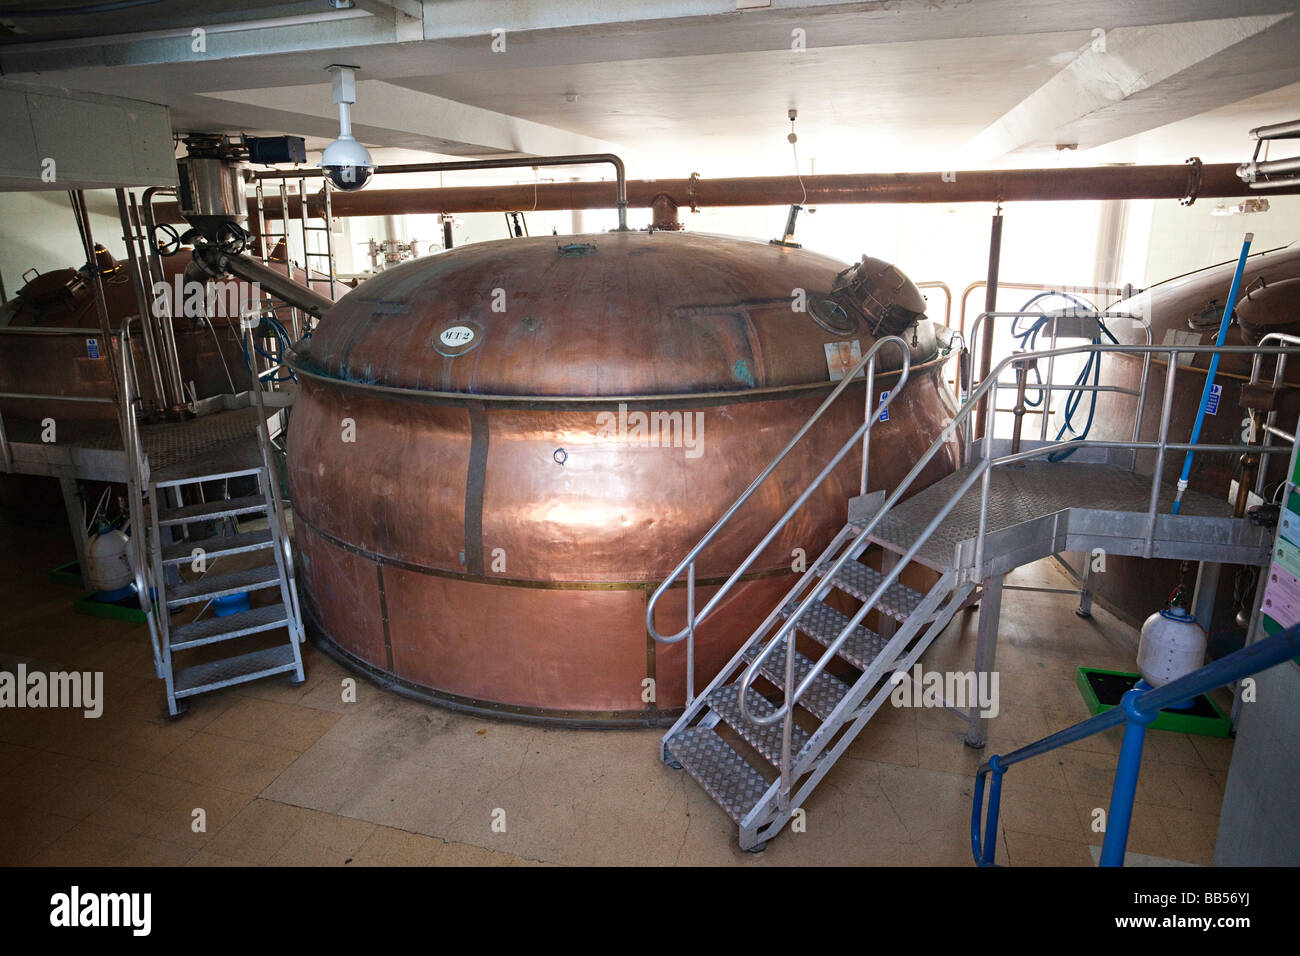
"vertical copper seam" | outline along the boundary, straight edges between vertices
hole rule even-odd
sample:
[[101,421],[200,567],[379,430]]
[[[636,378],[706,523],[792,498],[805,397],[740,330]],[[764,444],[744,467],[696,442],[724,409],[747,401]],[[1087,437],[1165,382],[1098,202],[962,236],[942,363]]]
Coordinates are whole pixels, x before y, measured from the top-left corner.
[[469,573],[483,575],[484,563],[482,534],[484,497],[489,436],[485,406],[480,401],[467,405],[471,430],[471,443],[466,482],[464,564]]
[[383,574],[383,563],[376,562],[376,567],[382,626],[388,672],[393,672],[394,667],[389,618]]
[[[653,690],[653,699],[647,703],[647,710],[653,714],[658,712],[658,692],[656,654],[656,647],[657,643],[647,627],[646,632],[646,673],[651,682]],[[643,588],[647,605],[655,586],[648,585]]]

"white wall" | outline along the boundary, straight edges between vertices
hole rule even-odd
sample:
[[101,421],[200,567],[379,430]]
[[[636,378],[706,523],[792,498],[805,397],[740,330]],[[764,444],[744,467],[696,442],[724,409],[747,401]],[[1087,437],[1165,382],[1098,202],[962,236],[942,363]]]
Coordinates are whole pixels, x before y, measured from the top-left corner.
[[1209,212],[1220,202],[1231,206],[1240,200],[1199,200],[1191,206],[1183,207],[1175,200],[1154,201],[1151,234],[1145,270],[1145,283],[1149,284],[1189,272],[1207,265],[1237,259],[1245,232],[1253,232],[1252,252],[1263,251],[1300,240],[1300,196],[1271,196],[1261,193],[1261,198],[1269,199],[1270,209],[1266,212],[1247,215],[1215,216]]
[[[0,273],[7,295],[13,297],[22,284],[21,274],[34,267],[40,272],[83,265],[86,259],[67,194],[61,191],[24,191],[20,192],[0,192]],[[127,256],[114,194],[111,190],[93,190],[85,193],[94,239],[119,258]]]

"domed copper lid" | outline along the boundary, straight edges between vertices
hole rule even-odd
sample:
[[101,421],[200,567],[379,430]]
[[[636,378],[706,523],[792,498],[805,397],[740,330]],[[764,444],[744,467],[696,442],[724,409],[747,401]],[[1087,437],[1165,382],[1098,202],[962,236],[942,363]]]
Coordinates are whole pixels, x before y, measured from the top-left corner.
[[[299,346],[295,363],[311,373],[361,384],[471,395],[597,398],[731,392],[832,382],[847,355],[864,353],[874,341],[868,322],[841,307],[830,295],[845,264],[809,251],[742,239],[683,233],[614,232],[594,235],[516,239],[473,244],[390,268],[346,296],[328,312],[311,338]],[[933,326],[921,315],[903,332],[916,364],[935,356]],[[882,354],[878,370],[898,366],[898,355],[891,350]]]

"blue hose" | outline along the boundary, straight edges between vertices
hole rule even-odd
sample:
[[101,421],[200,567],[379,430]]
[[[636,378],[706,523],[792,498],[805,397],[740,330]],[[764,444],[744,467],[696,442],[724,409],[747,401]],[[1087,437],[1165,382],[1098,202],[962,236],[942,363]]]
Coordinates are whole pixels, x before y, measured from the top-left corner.
[[[291,343],[289,333],[278,319],[269,315],[262,317],[254,334],[261,331],[264,326],[269,326],[279,342],[279,352],[281,356],[289,350]],[[253,370],[245,339],[241,335],[241,346],[247,369],[250,375],[255,378],[256,374]],[[279,363],[281,359],[276,355],[266,351],[256,345],[255,340],[253,347],[257,354],[273,362]],[[274,382],[281,382],[296,381],[296,376],[292,369],[288,369],[288,374],[275,376],[268,380]]]
[[[1100,384],[1100,355],[1094,352],[1090,354],[1066,399],[1063,423],[1055,438],[1056,443],[1061,441],[1068,431],[1075,435],[1070,441],[1083,441],[1087,437],[1094,419],[1098,393],[1094,390],[1085,390],[1082,386]],[[1038,332],[1055,316],[1045,313],[1041,318],[1036,319],[1028,329],[1019,332],[1018,325],[1022,317],[1017,317],[1012,324],[1011,334],[1020,340],[1021,350],[1036,351]],[[1067,293],[1056,291],[1040,292],[1026,302],[1019,311],[1026,311],[1041,299],[1058,296],[1091,313],[1095,310],[1091,305]],[[1076,432],[1073,426],[1073,417],[1086,393],[1091,396],[1087,419],[1082,431]],[[1035,367],[1032,371],[1037,383],[1037,398],[1032,400],[1026,396],[1025,405],[1029,407],[1042,406],[1045,392],[1038,372]],[[1102,321],[1097,319],[1099,331],[1091,340],[1093,345],[1101,345],[1103,333],[1114,345],[1119,343]],[[1047,455],[1049,462],[1063,461],[1078,449],[1070,448]]]

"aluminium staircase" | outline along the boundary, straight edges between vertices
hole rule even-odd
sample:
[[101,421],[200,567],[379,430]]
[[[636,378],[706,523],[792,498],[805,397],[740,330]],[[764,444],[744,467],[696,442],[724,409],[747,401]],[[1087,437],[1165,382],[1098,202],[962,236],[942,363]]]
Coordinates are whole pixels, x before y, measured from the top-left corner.
[[[881,417],[868,412],[863,424],[701,610],[694,609],[696,558],[863,368],[871,397],[876,352],[893,338],[880,339],[788,444],[650,597],[646,623],[656,641],[687,641],[687,705],[660,743],[663,762],[690,774],[738,826],[740,847],[757,852],[778,833],[954,616],[978,594],[981,606],[974,672],[979,677],[993,670],[1003,574],[1016,567],[1062,551],[1104,550],[1114,554],[1261,565],[1267,563],[1271,543],[1266,532],[1214,497],[1189,491],[1181,515],[1165,514],[1176,487],[1162,480],[1164,453],[1190,447],[1169,442],[1167,432],[1179,353],[1211,351],[1210,347],[1100,346],[1054,349],[1037,355],[1044,359],[1093,352],[1168,355],[1161,433],[1157,442],[1038,442],[1022,451],[1017,428],[1012,454],[993,455],[1001,443],[991,438],[966,446],[967,463],[955,473],[902,501],[917,476],[968,420],[982,398],[999,388],[998,377],[1024,355],[1007,358],[980,385],[888,499],[882,490],[849,501],[849,522],[702,692],[694,694],[694,634],[697,627],[846,454],[861,441],[865,490],[871,425]],[[655,607],[662,594],[682,575],[687,587],[687,626],[674,635],[660,635],[654,627]],[[1155,451],[1157,464],[1150,479],[1087,453]],[[948,700],[941,703],[967,720],[967,745],[984,746],[986,701],[973,700],[965,713]],[[927,567],[938,580],[926,591],[915,591],[898,580],[905,566]],[[1034,460],[1068,446],[1084,460],[1054,462]],[[910,365],[905,353],[901,372],[882,408],[905,387]],[[985,434],[992,436],[997,401],[987,402]],[[1243,447],[1202,445],[1200,451],[1242,453]],[[874,544],[881,559],[881,571],[863,561]],[[1224,350],[1284,355],[1283,349],[1241,348]]]
[[[187,697],[276,674],[289,673],[294,684],[305,680],[299,643],[304,639],[295,590],[286,561],[287,539],[272,487],[274,476],[264,464],[216,474],[175,477],[150,484],[150,545],[162,655],[162,671],[170,714],[184,713]],[[242,593],[250,596],[250,608],[224,617],[188,615],[194,606]],[[257,487],[251,495],[202,501],[203,483],[253,478]],[[238,640],[259,645],[222,656],[214,655],[215,646]],[[170,584],[171,571],[198,570],[197,576]],[[265,518],[265,528],[243,529],[239,524]],[[163,529],[168,529],[177,540],[165,545]],[[226,571],[233,559],[246,567]],[[167,498],[175,496],[176,506],[168,506]],[[177,657],[198,659],[182,664]],[[201,533],[215,524],[215,533]]]
[[[270,676],[287,673],[295,684],[305,680],[300,644],[305,642],[285,510],[274,470],[260,377],[254,382],[252,428],[236,429],[219,443],[196,444],[188,441],[188,429],[178,427],[170,454],[161,457],[156,471],[142,445],[136,416],[128,332],[121,333],[123,395],[120,407],[131,530],[129,538],[131,564],[152,647],[157,676],[164,681],[169,714],[184,714],[191,696]],[[242,593],[249,594],[250,608],[224,617],[204,616],[211,601]],[[220,482],[223,495],[207,501],[204,486]],[[233,498],[228,493],[232,481],[254,487]],[[245,348],[252,346],[245,328]]]
[[[858,560],[872,542],[851,522],[808,572],[817,579],[815,599],[800,608],[795,601],[781,606],[778,616],[813,645],[809,653],[825,652],[843,677],[826,671],[785,637],[752,639],[742,650],[731,680],[716,683],[692,703],[663,741],[664,760],[694,777],[741,829],[741,847],[759,851],[812,789],[894,691],[896,673],[907,673],[974,591],[972,583],[956,587],[954,574],[944,575],[924,593],[895,581],[882,588],[887,576]],[[781,710],[768,697],[787,685],[788,668],[797,687],[807,683],[807,691],[798,695],[787,746]],[[895,633],[888,639],[858,622],[870,609],[895,623]],[[867,602],[852,618],[826,602],[837,594]],[[781,768],[792,767],[788,775],[797,785],[792,796],[782,794]],[[733,744],[737,742],[760,758],[751,764]]]

